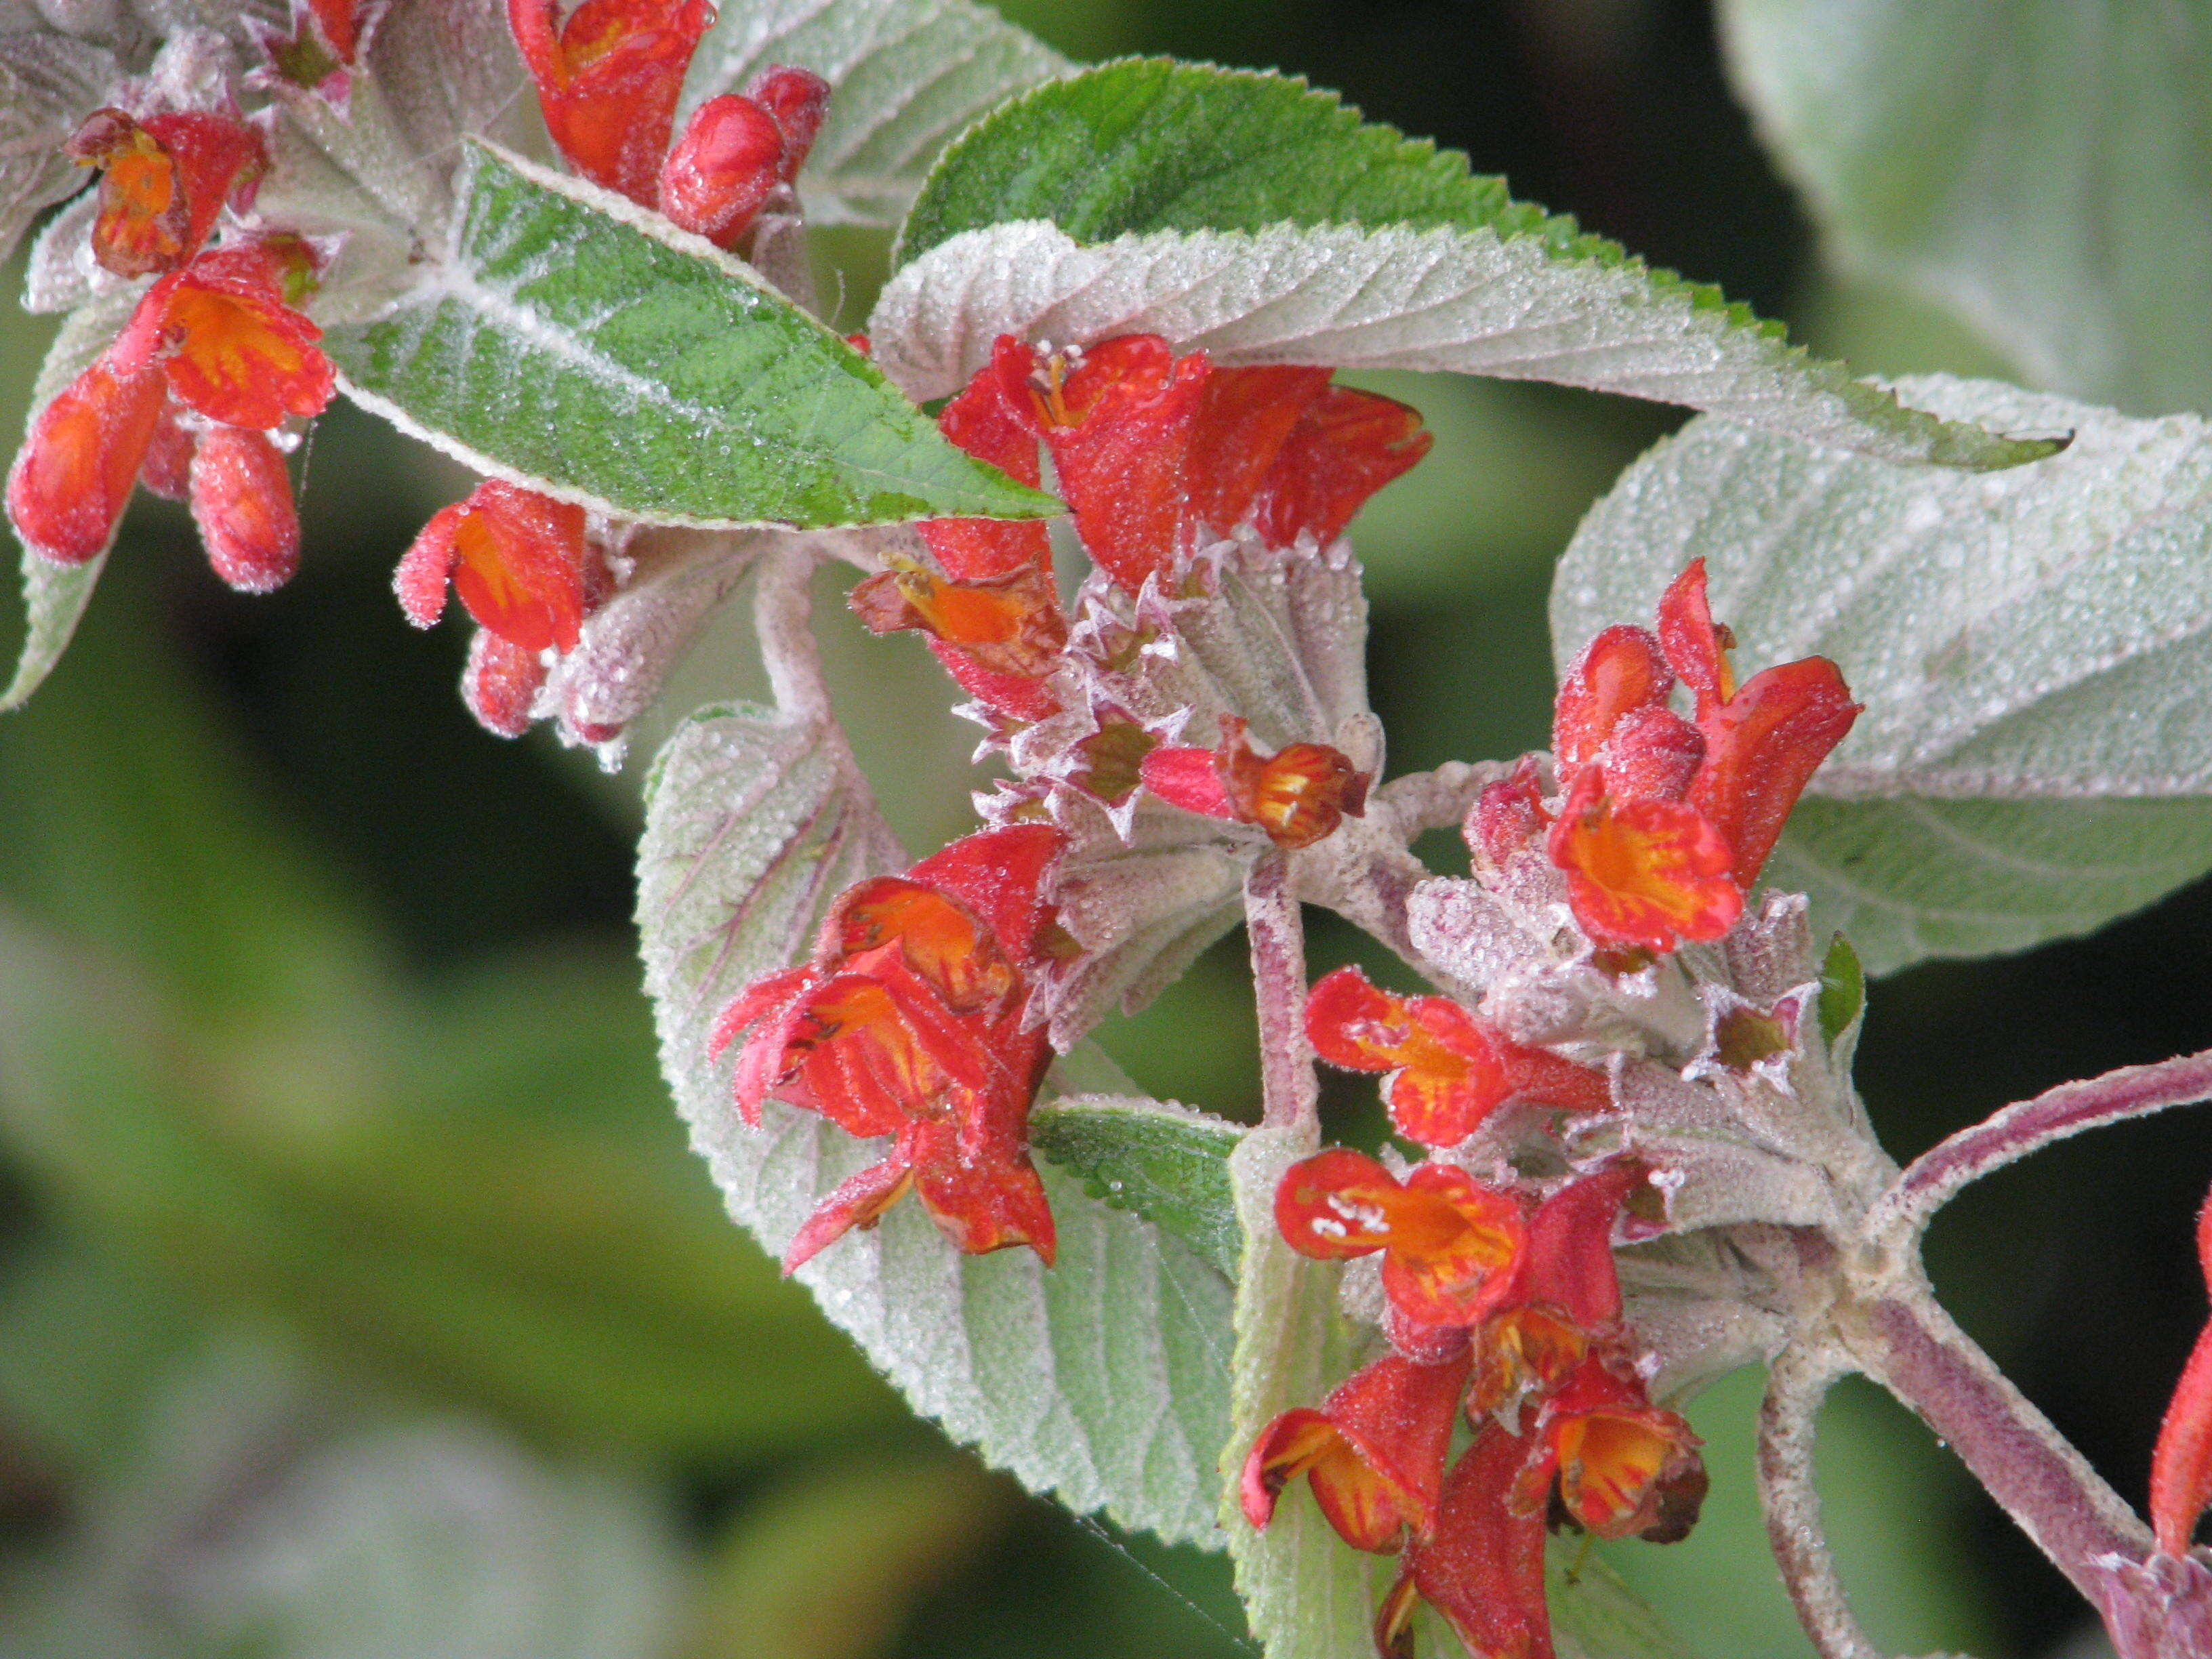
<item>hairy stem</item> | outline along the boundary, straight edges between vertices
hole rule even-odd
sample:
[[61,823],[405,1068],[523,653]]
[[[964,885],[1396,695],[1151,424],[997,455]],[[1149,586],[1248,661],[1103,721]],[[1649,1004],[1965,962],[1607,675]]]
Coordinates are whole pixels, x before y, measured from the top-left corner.
[[2083,1131],[2175,1107],[2212,1099],[2212,1049],[2155,1064],[2123,1068],[2094,1079],[2063,1084],[2028,1100],[2005,1107],[1984,1121],[1950,1136],[1913,1163],[1875,1206],[1867,1220],[1866,1233],[1894,1248],[1923,1231],[1936,1210],[1968,1183],[2046,1146]]
[[1922,1418],[2045,1554],[2094,1603],[2102,1607],[2113,1560],[2141,1561],[2151,1552],[2154,1539],[2146,1525],[1937,1304],[1922,1282],[1899,1280],[1856,1303],[1839,1323],[1854,1354],[1865,1370]]
[[818,645],[811,629],[811,582],[815,560],[802,545],[795,544],[762,557],[755,577],[754,612],[763,664],[776,707],[784,714],[827,723],[831,720],[831,708]]
[[1830,1386],[1846,1368],[1832,1354],[1792,1344],[1772,1362],[1759,1419],[1756,1473],[1770,1545],[1801,1621],[1822,1659],[1880,1659],[1880,1651],[1867,1638],[1851,1612],[1822,1529],[1814,1475],[1817,1414]]
[[1289,891],[1286,855],[1278,849],[1261,854],[1246,875],[1244,905],[1255,984],[1263,1087],[1263,1121],[1267,1126],[1310,1130],[1316,1125],[1318,1091],[1313,1053],[1305,1032],[1304,1014],[1307,989],[1302,925],[1297,900]]

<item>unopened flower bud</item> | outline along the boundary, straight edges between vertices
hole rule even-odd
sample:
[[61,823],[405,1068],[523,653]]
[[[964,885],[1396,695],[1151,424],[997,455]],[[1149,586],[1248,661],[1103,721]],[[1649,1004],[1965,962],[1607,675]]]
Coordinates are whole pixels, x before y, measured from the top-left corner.
[[495,735],[515,738],[526,734],[532,722],[533,705],[547,672],[539,653],[513,644],[489,629],[480,629],[472,641],[462,681],[463,700],[481,725]]
[[781,178],[787,183],[794,180],[813,144],[824,118],[831,87],[823,78],[806,70],[786,65],[771,65],[745,89],[745,97],[770,114],[782,136],[782,154],[780,167]]
[[199,434],[190,471],[190,504],[212,568],[233,589],[258,594],[282,586],[298,569],[301,532],[283,454],[264,433],[218,425]]
[[702,104],[668,155],[659,174],[659,210],[678,226],[708,238],[724,249],[733,248],[750,228],[756,215],[783,182],[784,134],[770,112],[748,98],[726,94]]

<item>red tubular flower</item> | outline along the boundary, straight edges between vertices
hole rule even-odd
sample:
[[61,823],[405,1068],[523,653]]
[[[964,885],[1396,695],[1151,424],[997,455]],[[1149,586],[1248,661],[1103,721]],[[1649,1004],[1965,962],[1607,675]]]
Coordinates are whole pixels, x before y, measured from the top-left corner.
[[219,423],[258,431],[274,428],[290,417],[311,417],[322,412],[335,391],[335,370],[318,345],[321,331],[290,303],[313,279],[307,251],[294,240],[219,249],[158,280],[145,295],[106,355],[118,372],[131,373],[157,362],[166,374],[169,391],[179,403]]
[[434,514],[399,563],[394,582],[404,611],[417,627],[430,626],[442,612],[447,581],[477,623],[516,648],[533,654],[551,647],[563,652],[574,648],[586,608],[587,563],[593,556],[586,540],[585,509],[496,479],[487,479],[467,497]]
[[582,176],[652,207],[684,78],[698,41],[714,18],[712,0],[585,0],[562,22],[557,0],[507,0],[510,27],[536,87],[547,127],[564,157]]
[[1276,845],[1291,850],[1310,846],[1334,833],[1346,816],[1362,816],[1370,775],[1357,771],[1347,757],[1329,744],[1294,742],[1264,757],[1251,747],[1243,719],[1224,715],[1222,743],[1215,749],[1159,748],[1144,756],[1139,772],[1144,784],[1171,804],[1206,815],[1259,826]]
[[166,393],[161,373],[152,367],[121,374],[104,356],[89,366],[40,410],[8,477],[7,503],[9,518],[28,547],[52,562],[80,565],[100,555],[111,542],[161,415]]
[[1658,952],[1670,951],[1682,940],[1718,939],[1730,930],[1741,913],[1745,895],[1731,873],[1733,853],[1723,833],[1694,808],[1678,801],[1651,798],[1616,800],[1609,793],[1604,768],[1590,765],[1579,773],[1547,837],[1551,860],[1567,873],[1570,905],[1586,933],[1601,943],[1637,945]]
[[1376,1647],[1382,1659],[1413,1659],[1414,1646],[1413,1616],[1417,1601],[1426,1601],[1445,1618],[1474,1659],[1553,1659],[1544,1583],[1545,1518],[1516,1513],[1505,1500],[1528,1455],[1528,1443],[1494,1423],[1482,1426],[1443,1482],[1434,1534],[1407,1547],[1401,1576],[1383,1601],[1375,1624]]
[[1484,786],[1465,824],[1465,838],[1476,858],[1492,868],[1500,868],[1522,852],[1541,842],[1552,817],[1544,806],[1541,781],[1534,757],[1524,755],[1509,778]]
[[963,580],[951,580],[910,560],[892,559],[888,569],[865,579],[854,588],[848,603],[864,624],[877,634],[919,629],[939,644],[956,648],[966,661],[998,678],[1036,680],[1052,672],[1068,641],[1068,626],[1049,570],[1025,563],[1001,574]]
[[1561,1505],[1578,1523],[1601,1538],[1641,1535],[1654,1541],[1675,1541],[1689,1532],[1703,1499],[1707,1479],[1695,1449],[1701,1443],[1679,1415],[1652,1405],[1641,1381],[1604,1352],[1585,1354],[1566,1382],[1544,1402],[1537,1420],[1533,1445],[1510,1489],[1507,1504],[1515,1512],[1540,1521],[1547,1510],[1555,1476]]
[[[1738,689],[1724,654],[1733,641],[1709,615],[1704,562],[1698,559],[1670,586],[1658,605],[1658,635],[1626,625],[1606,629],[1591,641],[1564,679],[1555,708],[1554,744],[1566,799],[1547,842],[1552,860],[1568,873],[1570,902],[1584,930],[1595,942],[1668,951],[1684,940],[1719,938],[1733,926],[1798,793],[1858,714],[1833,663],[1815,657],[1767,669]],[[1677,716],[1668,704],[1678,674],[1695,697],[1695,723]]]
[[1466,1405],[1472,1419],[1501,1409],[1528,1393],[1548,1391],[1563,1383],[1593,1346],[1608,1346],[1619,1337],[1621,1299],[1613,1249],[1613,1227],[1622,1201],[1648,1179],[1642,1165],[1623,1161],[1570,1182],[1533,1209],[1518,1271],[1498,1310],[1475,1334],[1474,1381]]
[[826,1198],[793,1240],[784,1264],[789,1272],[852,1227],[869,1225],[910,1188],[956,1246],[972,1254],[1026,1243],[1049,1264],[1055,1243],[1051,1216],[1026,1147],[1027,1111],[1049,1056],[1042,1030],[1022,1029],[1030,965],[1048,915],[1042,885],[1063,837],[1048,825],[1021,825],[972,835],[915,866],[905,877],[873,878],[847,891],[831,908],[810,963],[755,982],[722,1012],[709,1046],[717,1054],[750,1030],[732,1073],[733,1100],[748,1122],[758,1123],[760,1102],[771,1093],[819,1113],[857,1137],[894,1136],[889,1155]]
[[274,591],[297,570],[300,555],[300,529],[284,456],[264,433],[218,425],[199,435],[190,469],[190,501],[210,562],[218,576],[237,591],[257,593]]
[[1454,1361],[1425,1365],[1391,1353],[1364,1368],[1332,1392],[1321,1409],[1298,1408],[1278,1416],[1260,1432],[1246,1461],[1240,1486],[1243,1514],[1255,1529],[1267,1527],[1283,1487],[1301,1474],[1309,1477],[1316,1502],[1340,1536],[1355,1549],[1395,1553],[1407,1536],[1426,1539],[1435,1528],[1439,1489],[1468,1364],[1464,1350]]
[[[2193,1348],[2164,1416],[2154,1450],[2149,1483],[2149,1511],[2160,1551],[2177,1557],[2187,1554],[2197,1521],[2212,1500],[2212,1324],[2208,1324]],[[2198,1257],[2209,1285],[2212,1284],[2212,1194],[2209,1194],[2198,1217],[2197,1237]]]
[[[1035,641],[1066,638],[1067,624],[1054,583],[1048,532],[1042,522],[939,519],[919,526],[923,540],[951,583],[1003,584],[1021,595],[1016,632]],[[998,338],[991,363],[946,405],[939,416],[940,431],[954,445],[1035,488],[1042,480],[1036,419],[1026,382],[1034,355],[1011,337]],[[992,708],[1019,721],[1042,719],[1055,712],[1058,705],[1036,675],[981,659],[957,641],[932,637],[931,649],[959,685]],[[876,627],[870,611],[862,610],[863,619]]]
[[[82,563],[104,550],[162,428],[168,400],[224,425],[258,431],[322,411],[334,389],[334,370],[316,344],[320,331],[285,301],[285,286],[307,281],[304,251],[279,242],[211,252],[155,282],[143,296],[116,341],[40,411],[9,473],[8,513],[27,544],[58,563]],[[155,473],[167,489],[181,484],[173,433]]]
[[1735,878],[1747,889],[1757,877],[1799,794],[1823,760],[1848,732],[1859,712],[1835,664],[1818,656],[1768,668],[1737,688],[1724,652],[1733,641],[1710,617],[1704,561],[1698,558],[1672,584],[1659,605],[1660,637],[1671,664],[1695,694],[1697,726],[1705,739],[1707,757],[1690,792],[1689,801],[1723,830],[1734,850]]
[[[1011,336],[999,338],[991,361],[961,394],[1004,422],[991,449],[969,445],[947,424],[947,436],[1027,482],[1035,480],[1033,446],[1040,438],[1052,451],[1060,490],[1072,509],[1078,534],[1094,561],[1118,585],[1132,593],[1206,534],[1224,536],[1249,520],[1267,546],[1288,546],[1304,532],[1326,544],[1374,491],[1420,459],[1430,442],[1413,411],[1389,399],[1329,385],[1326,369],[1295,368],[1215,368],[1202,352],[1178,359],[1158,336],[1126,336],[1044,357]],[[1009,454],[1024,443],[1032,447],[1026,466],[1008,465]]]
[[1462,1170],[1446,1164],[1424,1164],[1402,1183],[1373,1158],[1337,1147],[1291,1166],[1279,1185],[1273,1209],[1278,1226],[1293,1249],[1316,1259],[1344,1260],[1382,1251],[1382,1285],[1392,1304],[1407,1317],[1423,1325],[1465,1328],[1481,1321],[1509,1290],[1523,1241],[1524,1222],[1520,1206],[1511,1197],[1480,1186]]
[[1312,988],[1305,1016],[1309,1037],[1320,1058],[1346,1069],[1390,1073],[1382,1088],[1394,1125],[1409,1138],[1428,1146],[1455,1146],[1498,1107],[1515,1097],[1565,1111],[1600,1111],[1610,1106],[1609,1092],[1602,1074],[1547,1051],[1516,1042],[1446,998],[1433,996],[1400,997],[1373,986],[1358,968],[1346,966],[1328,975]]
[[1035,369],[1030,393],[1062,492],[1074,514],[1077,532],[1093,560],[1123,589],[1134,592],[1148,575],[1165,568],[1177,550],[1188,474],[1186,459],[1206,394],[1210,363],[1202,353],[1177,359],[1158,336],[1125,336],[1104,342],[1083,353],[1048,358]]
[[823,121],[830,89],[821,77],[802,69],[776,65],[762,73],[743,94],[726,94],[707,100],[694,113],[662,167],[659,186],[659,210],[677,224],[703,235],[726,249],[734,249],[750,228],[755,216],[780,187],[793,183]]
[[90,240],[96,262],[118,275],[134,277],[173,270],[192,258],[207,241],[223,203],[247,192],[265,165],[265,150],[255,129],[232,117],[204,112],[159,113],[139,119],[110,106],[93,112],[70,140],[65,151],[74,161],[101,169],[99,211]]

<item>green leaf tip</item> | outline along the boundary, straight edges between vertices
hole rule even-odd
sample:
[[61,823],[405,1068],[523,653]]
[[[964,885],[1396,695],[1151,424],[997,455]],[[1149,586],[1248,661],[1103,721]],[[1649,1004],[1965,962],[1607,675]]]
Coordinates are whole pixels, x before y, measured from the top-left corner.
[[619,517],[714,528],[767,525],[811,530],[946,516],[1030,519],[1064,511],[1058,501],[961,452],[863,356],[734,258],[611,193],[548,172],[477,139],[465,154],[450,250],[380,319],[329,329],[323,342],[356,400],[479,470]]
[[1859,1018],[1865,1006],[1866,977],[1858,955],[1844,933],[1835,933],[1821,968],[1817,1012],[1823,1037],[1832,1046]]
[[1074,1097],[1035,1109],[1029,1122],[1032,1147],[1082,1179],[1089,1195],[1148,1220],[1188,1243],[1233,1280],[1243,1245],[1227,1161],[1245,1132],[1241,1127],[1177,1105],[1148,1100]]

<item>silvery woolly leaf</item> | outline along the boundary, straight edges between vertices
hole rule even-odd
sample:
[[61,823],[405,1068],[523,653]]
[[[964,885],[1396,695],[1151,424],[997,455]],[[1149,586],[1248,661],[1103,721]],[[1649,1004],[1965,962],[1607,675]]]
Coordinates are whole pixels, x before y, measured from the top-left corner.
[[2040,386],[2142,413],[2212,410],[2212,338],[2203,321],[2212,296],[2212,133],[2203,118],[2212,88],[2200,6],[2081,6],[2070,0],[2031,0],[1990,9],[1972,0],[1729,0],[1718,9],[1732,75],[1778,164],[1802,191],[1833,264],[1872,284],[1901,287],[1966,319]]
[[1588,516],[1560,566],[1552,602],[1555,653],[1563,667],[1599,628],[1616,621],[1649,621],[1660,591],[1693,556],[1708,558],[1713,613],[1735,630],[1741,673],[1815,653],[1835,659],[1867,711],[1812,784],[1767,871],[1768,881],[1811,895],[1814,938],[1846,931],[1869,971],[1886,972],[1930,955],[1984,955],[2094,928],[2212,869],[2212,428],[2193,416],[2146,421],[1997,384],[1926,376],[1901,383],[1905,396],[1961,419],[2076,434],[2067,453],[2015,471],[1984,476],[1897,469],[1795,441],[1698,421],[1639,462]]
[[890,226],[898,222],[945,143],[1002,100],[1069,68],[1066,59],[985,7],[958,0],[760,0],[726,5],[693,59],[679,120],[710,96],[740,91],[758,72],[775,63],[806,68],[829,80],[834,89],[825,119],[798,184],[808,217],[812,222]]
[[23,232],[43,209],[83,186],[85,173],[62,154],[61,147],[88,112],[100,104],[120,74],[115,58],[100,46],[53,32],[0,33],[0,260],[11,254]]
[[[1058,1265],[1048,1272],[1027,1249],[966,1258],[954,1250],[912,1201],[897,1206],[874,1231],[849,1234],[799,1271],[823,1308],[922,1412],[1039,1492],[1173,1540],[1217,1545],[1215,1460],[1227,1433],[1230,1286],[1200,1255],[1140,1219],[1086,1198],[1079,1179],[1042,1169],[1059,1230]],[[714,1015],[746,983],[801,955],[824,905],[850,882],[903,864],[836,738],[797,717],[744,707],[702,713],[671,739],[651,776],[640,857],[640,921],[666,1074],[733,1216],[778,1252],[823,1194],[881,1154],[810,1114],[768,1102],[761,1130],[744,1127],[729,1100],[729,1057],[710,1064],[702,1051]]]
[[1444,370],[1577,386],[1692,406],[1741,423],[1898,459],[2009,467],[2050,447],[1939,421],[1698,299],[1685,285],[1658,285],[1641,265],[1565,258],[1542,237],[1504,235],[1493,228],[1273,225],[1255,231],[1158,231],[1086,246],[1056,226],[1032,220],[959,233],[902,268],[879,296],[868,330],[884,370],[921,400],[954,392],[986,362],[994,338],[1009,331],[1035,342],[1086,343],[1130,331],[1162,334],[1179,352],[1205,349],[1220,364],[1302,363],[1346,368]]

